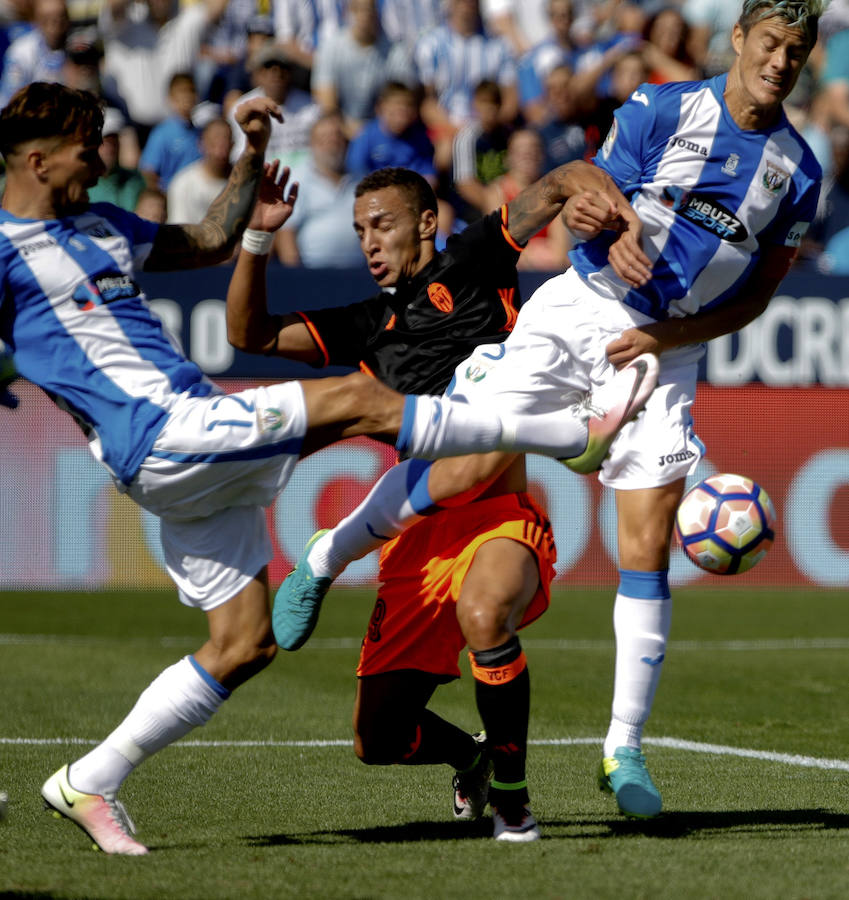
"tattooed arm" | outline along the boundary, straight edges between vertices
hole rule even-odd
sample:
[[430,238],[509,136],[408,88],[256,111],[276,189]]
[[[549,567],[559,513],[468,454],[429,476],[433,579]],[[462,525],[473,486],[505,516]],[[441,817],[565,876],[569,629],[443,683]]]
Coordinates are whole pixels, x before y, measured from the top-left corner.
[[272,116],[282,121],[279,108],[267,98],[255,98],[240,105],[236,110],[235,118],[247,137],[245,149],[236,162],[225,187],[210,206],[204,219],[197,225],[163,225],[158,231],[144,268],[149,271],[165,271],[214,265],[230,257],[249,220],[263,173],[263,158],[270,134]]

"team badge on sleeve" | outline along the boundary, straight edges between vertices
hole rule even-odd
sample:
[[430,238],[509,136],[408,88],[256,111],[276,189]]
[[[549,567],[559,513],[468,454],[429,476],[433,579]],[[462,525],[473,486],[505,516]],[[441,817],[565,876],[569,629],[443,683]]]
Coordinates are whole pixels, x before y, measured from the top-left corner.
[[602,156],[606,161],[609,157],[616,140],[618,131],[618,121],[614,118],[613,122],[603,143],[601,150]]

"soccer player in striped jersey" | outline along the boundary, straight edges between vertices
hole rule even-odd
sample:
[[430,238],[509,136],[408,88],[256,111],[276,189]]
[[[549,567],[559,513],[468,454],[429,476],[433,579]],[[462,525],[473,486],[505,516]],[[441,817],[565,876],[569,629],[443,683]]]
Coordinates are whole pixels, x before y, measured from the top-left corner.
[[[614,794],[622,814],[649,819],[662,811],[661,796],[647,769],[641,743],[665,657],[671,614],[668,567],[673,518],[686,480],[704,454],[690,416],[704,341],[742,329],[762,312],[791,265],[816,209],[822,172],[810,150],[788,120],[782,107],[816,41],[820,0],[746,0],[731,36],[735,60],[728,73],[702,82],[641,85],[622,106],[594,164],[571,164],[609,173],[616,191],[592,189],[569,198],[562,214],[571,230],[585,240],[571,252],[572,269],[546,282],[522,308],[515,327],[498,354],[477,353],[458,369],[453,396],[498,404],[500,409],[552,409],[569,390],[583,391],[606,382],[619,369],[650,353],[660,356],[660,379],[642,414],[620,431],[600,468],[600,480],[617,493],[619,581],[613,616],[617,648],[611,722],[604,742],[598,785]],[[486,467],[479,461],[466,480],[457,477],[456,462],[439,461],[407,483],[398,478],[377,483],[366,503],[306,551],[301,564],[311,574],[313,597],[296,569],[278,593],[274,622],[312,627],[304,611],[347,563],[375,546],[367,524],[394,518],[396,532],[417,517],[409,513],[411,495],[436,504],[486,478]]]
[[[394,441],[403,423],[405,398],[365,375],[273,385],[228,395],[206,378],[170,338],[133,277],[137,267],[160,270],[211,265],[229,258],[251,212],[263,171],[263,158],[277,106],[263,97],[241,105],[235,115],[247,141],[224,189],[198,225],[156,225],[107,203],[89,204],[88,192],[104,169],[98,152],[104,116],[94,95],[38,81],[18,91],[0,115],[0,149],[8,169],[0,219],[0,341],[12,351],[16,371],[45,390],[79,424],[96,459],[109,470],[116,488],[159,517],[164,558],[183,602],[206,612],[210,638],[199,650],[166,669],[148,686],[124,721],[94,750],[54,773],[41,788],[47,805],[76,823],[107,853],[143,855],[148,849],[132,837],[132,825],[116,794],[127,775],[149,756],[208,721],[235,688],[267,665],[276,653],[268,609],[267,563],[272,553],[263,510],[284,487],[299,457],[342,437],[370,433]],[[408,429],[414,444],[422,437],[431,449],[467,453],[489,439],[493,449],[516,446],[516,429],[492,411],[450,410],[439,396],[424,401],[440,410],[432,424]],[[587,422],[560,412],[551,426],[563,433],[553,444],[543,427],[539,439],[558,453],[585,454],[589,430]]]

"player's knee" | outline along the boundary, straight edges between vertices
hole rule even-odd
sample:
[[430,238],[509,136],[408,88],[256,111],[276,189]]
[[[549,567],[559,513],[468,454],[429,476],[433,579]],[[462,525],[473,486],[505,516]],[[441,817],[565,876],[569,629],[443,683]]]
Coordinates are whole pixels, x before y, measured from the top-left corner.
[[359,760],[366,765],[389,765],[396,761],[392,756],[391,749],[387,745],[385,736],[372,732],[356,732],[354,740],[354,751]]
[[509,608],[483,595],[472,597],[464,597],[463,605],[458,605],[457,615],[460,628],[467,643],[471,648],[484,649],[499,645],[508,639],[512,633],[509,623]]
[[397,729],[393,726],[376,725],[378,726],[360,727],[355,729],[354,744],[354,751],[359,760],[367,765],[391,765],[402,762],[405,752],[409,750],[410,741],[406,740],[402,729]]

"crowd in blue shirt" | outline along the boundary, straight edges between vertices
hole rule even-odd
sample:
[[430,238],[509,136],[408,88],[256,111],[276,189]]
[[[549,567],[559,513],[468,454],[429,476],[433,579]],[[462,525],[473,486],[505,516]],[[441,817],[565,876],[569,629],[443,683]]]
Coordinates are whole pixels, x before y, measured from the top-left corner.
[[[535,165],[520,166],[511,154],[511,139],[521,131],[526,149],[529,130],[538,144],[538,174],[572,159],[592,159],[608,131],[614,111],[641,83],[699,80],[726,70],[731,58],[730,30],[739,12],[738,0],[636,0],[597,4],[587,0],[193,0],[9,0],[0,6],[1,106],[19,86],[34,80],[56,80],[100,94],[116,125],[110,132],[121,144],[96,196],[131,209],[158,192],[162,217],[167,215],[168,188],[175,174],[188,165],[204,166],[201,131],[212,120],[232,121],[232,110],[244,96],[265,92],[279,103],[287,120],[270,150],[302,180],[302,189],[329,198],[327,210],[316,200],[317,215],[350,216],[338,201],[342,184],[383,166],[406,166],[422,173],[438,190],[442,233],[457,230],[521,187]],[[810,144],[825,173],[819,214],[803,255],[823,272],[849,273],[849,257],[837,250],[849,241],[849,3],[834,0],[821,21],[819,42],[787,106],[792,122]],[[338,117],[347,149],[340,163],[319,159],[309,134],[327,115]]]

